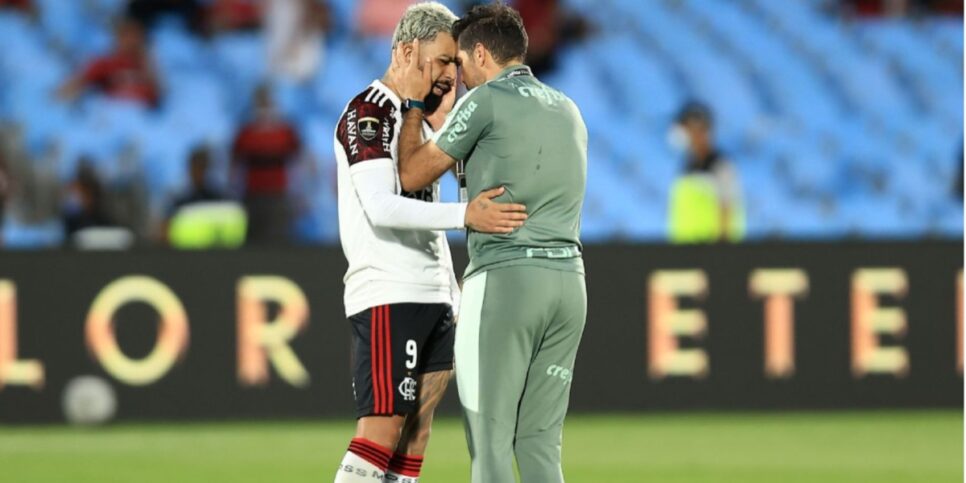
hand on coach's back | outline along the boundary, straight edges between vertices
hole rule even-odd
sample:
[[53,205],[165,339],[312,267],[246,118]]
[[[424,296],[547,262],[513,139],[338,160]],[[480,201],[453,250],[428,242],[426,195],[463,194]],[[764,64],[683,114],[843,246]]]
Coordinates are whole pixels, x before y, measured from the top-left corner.
[[509,234],[515,229],[521,227],[528,216],[524,205],[511,203],[499,203],[491,200],[505,193],[505,188],[501,187],[482,192],[474,199],[468,203],[465,216],[465,226],[477,232],[497,234]]

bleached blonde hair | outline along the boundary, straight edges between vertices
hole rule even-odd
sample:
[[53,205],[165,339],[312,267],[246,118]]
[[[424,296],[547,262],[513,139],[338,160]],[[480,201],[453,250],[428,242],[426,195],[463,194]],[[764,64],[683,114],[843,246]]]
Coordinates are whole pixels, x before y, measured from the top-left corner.
[[428,1],[415,4],[407,8],[393,35],[392,44],[393,49],[401,42],[408,43],[418,39],[422,41],[432,41],[440,32],[451,33],[452,28],[458,17],[446,6],[434,1]]

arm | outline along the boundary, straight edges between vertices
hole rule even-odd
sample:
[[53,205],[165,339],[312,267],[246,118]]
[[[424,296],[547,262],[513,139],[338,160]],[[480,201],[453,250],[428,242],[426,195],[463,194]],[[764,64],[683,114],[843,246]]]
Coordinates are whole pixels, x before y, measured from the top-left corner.
[[106,62],[102,60],[98,60],[90,64],[81,72],[75,75],[57,89],[57,94],[62,100],[69,101],[74,101],[82,94],[88,85],[95,84],[104,80],[108,67]]
[[86,86],[86,82],[84,78],[80,76],[75,76],[60,86],[57,91],[57,96],[61,99],[68,102],[76,100],[83,92]]
[[[480,139],[489,132],[492,116],[490,112],[489,91],[482,89],[473,89],[457,102],[432,140],[424,143],[421,130],[425,114],[421,109],[413,109],[405,114],[399,138],[399,154],[400,178],[404,189],[411,191],[421,189],[435,181],[455,165],[457,160],[467,158]],[[401,96],[405,99],[423,99],[429,94],[432,84],[432,63],[430,59],[421,59],[418,38],[414,42],[413,53],[407,61],[401,48],[397,48],[393,58],[392,76]],[[452,90],[447,96],[451,99],[456,96]]]
[[467,205],[463,203],[431,203],[404,197],[395,193],[395,173],[390,159],[371,161],[363,165],[354,166],[351,170],[351,178],[357,195],[369,220],[374,226],[386,228],[424,230],[450,230],[464,227]]
[[405,191],[416,191],[424,188],[434,182],[455,165],[456,160],[444,152],[432,141],[422,143],[422,130],[423,112],[418,109],[413,109],[405,114],[399,142],[399,154],[400,180]]
[[467,227],[475,231],[487,233],[507,234],[520,227],[527,218],[525,205],[497,203],[491,200],[505,193],[503,187],[483,192],[470,203],[435,203],[406,198],[395,193],[395,173],[390,159],[378,159],[350,168],[350,175],[357,195],[369,221],[375,226],[385,228],[419,230],[449,230]]
[[741,191],[737,173],[729,161],[721,161],[713,173],[716,180],[719,202],[719,221],[720,225],[719,241],[726,242],[732,241],[731,225],[735,214],[736,207],[741,195]]

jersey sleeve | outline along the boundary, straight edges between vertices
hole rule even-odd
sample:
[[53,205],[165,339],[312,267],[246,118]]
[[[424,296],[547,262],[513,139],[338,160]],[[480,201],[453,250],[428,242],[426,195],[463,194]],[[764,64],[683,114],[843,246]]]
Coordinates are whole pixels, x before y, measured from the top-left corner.
[[351,174],[351,180],[359,200],[368,219],[373,226],[386,228],[416,230],[453,230],[462,228],[465,223],[466,203],[438,203],[412,199],[396,193],[396,173],[391,160],[375,160],[365,163],[365,169],[354,169]]
[[491,96],[488,89],[482,87],[471,90],[459,101],[447,118],[442,128],[434,136],[433,140],[440,149],[456,160],[465,160],[479,140],[483,138],[489,131],[493,121]]
[[388,102],[378,104],[361,100],[355,100],[350,105],[340,121],[338,128],[338,139],[344,150],[350,167],[369,161],[380,159],[393,159],[392,150],[392,141],[396,135],[395,106]]

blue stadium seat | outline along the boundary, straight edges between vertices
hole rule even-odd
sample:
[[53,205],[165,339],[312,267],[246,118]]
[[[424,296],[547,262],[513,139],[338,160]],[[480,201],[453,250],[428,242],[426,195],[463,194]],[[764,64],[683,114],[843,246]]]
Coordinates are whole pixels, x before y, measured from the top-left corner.
[[315,83],[315,94],[320,107],[338,116],[352,99],[366,88],[374,79],[382,77],[381,72],[374,72],[364,58],[361,52],[351,44],[347,42],[334,45],[332,50],[328,52]]
[[221,77],[221,84],[226,88],[230,101],[230,106],[234,115],[240,115],[250,104],[251,94],[259,83],[266,79],[268,73],[266,44],[262,35],[250,33],[233,33],[220,35],[211,41],[213,55]]
[[207,45],[178,23],[162,22],[152,31],[151,46],[155,63],[164,79],[175,76],[181,72],[192,70],[205,70],[211,61],[211,54]]
[[229,142],[233,132],[234,119],[239,119],[241,115],[237,106],[233,109],[229,94],[219,79],[209,74],[188,72],[170,78],[165,92],[166,98],[160,115],[175,127],[193,142],[223,143]]
[[[606,85],[612,85],[616,88],[609,95],[610,102],[629,106],[634,114],[645,116],[650,122],[668,122],[684,101],[684,95],[678,85],[670,75],[671,68],[650,52],[645,50],[632,32],[620,32],[601,36],[591,40],[587,46],[594,59],[599,59],[604,73]],[[570,58],[571,50],[563,53],[560,59],[562,63],[579,65],[580,59]]]
[[[748,237],[838,238],[852,236],[895,238],[914,235],[962,238],[962,204],[949,197],[950,182],[959,173],[963,108],[963,19],[872,20],[844,21],[822,10],[825,0],[674,0],[564,0],[563,4],[603,26],[597,33],[560,51],[558,68],[542,79],[574,99],[588,125],[591,147],[586,208],[582,230],[587,241],[664,239],[668,190],[682,169],[682,154],[673,152],[665,139],[670,121],[682,102],[693,97],[706,101],[716,111],[719,145],[738,168],[746,197]],[[320,71],[305,87],[269,77],[263,35],[230,34],[203,41],[175,22],[161,22],[152,34],[153,54],[163,89],[163,102],[157,111],[144,111],[91,94],[75,105],[61,104],[52,93],[94,56],[111,48],[112,34],[106,12],[121,13],[127,0],[38,0],[39,23],[7,10],[0,13],[0,122],[18,123],[26,152],[36,158],[54,152],[63,181],[73,177],[79,156],[89,155],[107,180],[126,174],[118,161],[133,145],[138,152],[136,167],[149,182],[152,211],[158,213],[187,182],[186,161],[193,146],[209,144],[219,160],[226,159],[235,130],[249,112],[254,86],[268,79],[280,109],[298,125],[313,163],[296,174],[292,190],[306,201],[308,210],[296,223],[300,239],[333,243],[338,237],[332,130],[346,103],[386,70],[391,40],[354,35],[356,0],[330,0],[335,18]],[[57,245],[55,230],[13,226],[14,246]],[[455,200],[455,183],[444,179],[444,199]],[[215,166],[224,185],[225,165]],[[453,8],[466,2],[446,0]]]
[[63,244],[65,235],[64,228],[60,220],[50,220],[45,222],[33,224],[27,224],[9,216],[4,222],[2,228],[2,236],[4,243],[4,249],[21,250],[30,249],[57,248]]

